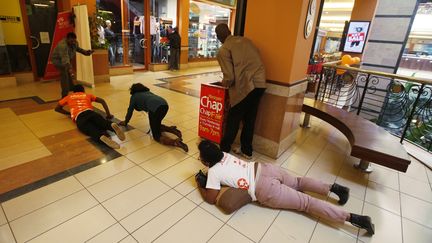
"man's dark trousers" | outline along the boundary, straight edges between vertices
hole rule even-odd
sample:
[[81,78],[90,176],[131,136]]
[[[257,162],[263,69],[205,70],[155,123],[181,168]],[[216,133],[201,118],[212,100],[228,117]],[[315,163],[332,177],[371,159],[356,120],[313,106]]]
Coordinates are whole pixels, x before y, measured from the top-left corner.
[[240,122],[243,122],[243,126],[240,139],[241,145],[241,150],[245,155],[252,156],[253,149],[252,144],[254,132],[254,128],[259,104],[261,98],[265,92],[265,88],[256,88],[248,94],[243,100],[234,106],[229,110],[226,122],[226,126],[220,146],[222,151],[226,152],[230,152],[232,143],[233,143],[237,134],[239,128]]

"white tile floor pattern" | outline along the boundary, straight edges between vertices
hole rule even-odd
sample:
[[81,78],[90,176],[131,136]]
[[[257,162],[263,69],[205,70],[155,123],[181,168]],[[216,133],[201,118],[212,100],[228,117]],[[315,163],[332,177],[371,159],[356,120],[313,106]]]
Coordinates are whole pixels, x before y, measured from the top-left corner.
[[[137,128],[126,133],[127,138],[119,150],[121,157],[3,203],[0,212],[0,243],[19,242],[172,242],[346,242],[382,242],[432,243],[432,174],[430,170],[415,160],[406,174],[373,164],[374,172],[369,175],[358,172],[351,166],[359,160],[349,156],[349,145],[344,136],[330,125],[312,118],[312,128],[299,130],[296,143],[276,161],[255,152],[254,156],[257,161],[274,163],[280,165],[294,175],[308,175],[330,183],[337,182],[351,187],[351,196],[344,208],[352,212],[370,215],[375,223],[376,233],[371,238],[349,224],[337,225],[293,211],[270,209],[254,204],[249,204],[231,215],[225,215],[214,206],[204,203],[195,187],[194,174],[203,167],[197,159],[197,98],[152,86],[158,77],[167,77],[167,72],[154,73],[136,73],[133,78],[146,84],[156,93],[165,97],[171,106],[167,118],[170,123],[175,124],[182,130],[190,149],[188,153],[156,143],[146,134],[148,127],[146,116],[135,113],[130,125]],[[116,117],[122,119],[127,107],[129,96],[126,92],[132,81],[132,76],[114,77],[111,84],[98,85],[92,92],[106,99]],[[322,198],[336,204],[335,198],[331,195]],[[203,69],[193,69],[176,75],[203,71]]]

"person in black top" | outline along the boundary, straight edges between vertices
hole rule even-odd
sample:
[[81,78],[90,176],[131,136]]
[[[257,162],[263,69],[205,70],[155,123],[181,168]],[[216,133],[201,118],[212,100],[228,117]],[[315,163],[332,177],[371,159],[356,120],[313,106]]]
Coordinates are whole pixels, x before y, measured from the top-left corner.
[[181,39],[180,34],[179,36],[177,27],[175,28],[170,27],[168,30],[168,36],[170,47],[169,65],[169,69],[172,71],[175,70],[179,70],[179,59],[180,55]]
[[111,66],[114,66],[115,64],[115,33],[111,30],[112,25],[110,20],[106,20],[106,27],[104,30],[104,35],[109,44],[108,50],[109,58],[109,62]]
[[[118,125],[127,126],[132,116],[134,110],[148,112],[150,128],[154,139],[162,144],[167,145],[175,146],[180,148],[187,152],[188,152],[188,145],[182,142],[182,135],[180,131],[174,126],[167,126],[161,123],[164,117],[165,117],[168,111],[169,107],[167,101],[161,97],[152,93],[147,87],[140,83],[136,83],[131,86],[130,91],[131,96],[129,105],[125,120],[120,122]],[[162,134],[162,132],[166,132],[171,133],[177,136],[177,139],[173,139],[169,137]]]

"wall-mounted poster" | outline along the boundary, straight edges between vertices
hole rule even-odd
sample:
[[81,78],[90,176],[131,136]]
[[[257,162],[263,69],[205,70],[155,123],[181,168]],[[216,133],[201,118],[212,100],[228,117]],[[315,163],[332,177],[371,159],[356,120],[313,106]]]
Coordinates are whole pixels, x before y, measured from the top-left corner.
[[349,24],[346,36],[345,42],[343,46],[343,51],[346,52],[359,53],[363,53],[364,48],[368,33],[370,24],[370,21],[350,21]]

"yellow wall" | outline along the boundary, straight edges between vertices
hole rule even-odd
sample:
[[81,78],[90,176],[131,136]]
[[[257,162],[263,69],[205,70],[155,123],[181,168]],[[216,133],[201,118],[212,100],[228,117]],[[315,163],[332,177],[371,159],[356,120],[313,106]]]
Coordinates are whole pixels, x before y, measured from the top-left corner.
[[0,15],[5,16],[12,16],[21,18],[19,22],[10,22],[2,21],[2,25],[5,39],[5,45],[27,45],[22,17],[19,0],[2,0],[0,6]]

